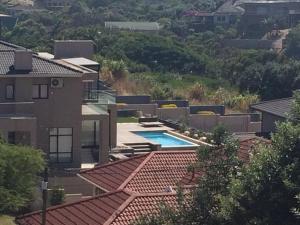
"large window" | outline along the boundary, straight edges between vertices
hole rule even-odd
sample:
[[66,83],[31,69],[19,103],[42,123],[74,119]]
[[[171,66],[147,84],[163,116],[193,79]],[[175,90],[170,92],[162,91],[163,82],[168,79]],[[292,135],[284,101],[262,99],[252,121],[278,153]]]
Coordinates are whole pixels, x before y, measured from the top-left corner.
[[14,85],[6,85],[6,99],[14,99],[15,96],[14,91]]
[[50,160],[51,162],[62,163],[72,162],[72,152],[73,144],[72,146],[73,138],[73,132],[72,128],[51,128],[49,133],[50,139],[50,154],[49,152]]
[[48,85],[46,84],[36,84],[32,86],[32,98],[35,99],[47,99],[48,97]]

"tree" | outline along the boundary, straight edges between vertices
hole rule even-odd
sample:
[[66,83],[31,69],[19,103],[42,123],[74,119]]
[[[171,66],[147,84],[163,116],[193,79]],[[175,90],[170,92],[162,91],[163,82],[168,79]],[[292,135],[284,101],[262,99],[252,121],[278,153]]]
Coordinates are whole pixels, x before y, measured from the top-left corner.
[[277,132],[272,137],[272,145],[268,147],[264,146],[259,147],[256,154],[254,154],[249,164],[244,166],[239,176],[232,179],[228,187],[230,193],[222,198],[223,215],[230,224],[261,224],[278,225],[283,224],[290,225],[300,223],[299,217],[294,214],[293,209],[298,208],[296,196],[300,191],[300,179],[299,175],[300,167],[300,124],[299,119],[300,113],[299,109],[300,105],[300,95],[295,93],[295,100],[289,120],[277,125]]
[[32,198],[33,192],[37,184],[38,179],[38,175],[42,170],[44,166],[44,162],[43,155],[41,151],[25,146],[20,146],[7,144],[1,141],[0,146],[0,213],[12,213],[24,208],[31,202]]
[[236,157],[237,147],[238,145],[226,138],[224,142],[218,147],[200,149],[199,154],[199,161],[196,168],[205,173],[200,178],[193,199],[190,203],[190,207],[186,211],[182,211],[159,215],[157,220],[149,220],[141,224],[150,225],[149,221],[155,221],[154,225],[158,224],[173,225],[181,224],[222,225],[267,225],[292,225],[300,223],[299,210],[300,178],[300,94],[295,92],[295,100],[288,121],[277,124],[277,133],[272,135],[272,145],[260,145],[256,146],[251,155],[249,163],[241,165]]
[[295,57],[293,58],[299,59],[300,57],[300,25],[297,26],[291,30],[287,36],[286,41],[286,55],[290,57]]

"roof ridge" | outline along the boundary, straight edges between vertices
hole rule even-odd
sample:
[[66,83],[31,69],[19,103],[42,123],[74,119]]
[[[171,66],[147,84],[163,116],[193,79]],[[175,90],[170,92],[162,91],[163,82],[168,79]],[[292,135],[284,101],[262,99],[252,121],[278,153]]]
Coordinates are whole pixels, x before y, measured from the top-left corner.
[[[139,194],[131,192],[131,194],[127,200],[120,205],[118,209],[113,212],[112,214],[106,221],[103,225],[109,225],[122,213],[131,202],[133,202],[133,201]],[[124,189],[122,190],[126,190],[128,189]]]
[[[131,195],[113,214],[109,217],[103,225],[109,225],[118,218],[118,217],[134,200],[138,198],[149,197],[155,197],[172,196],[176,196],[177,194],[177,192],[169,192],[151,193],[141,193],[131,192],[130,190]],[[128,190],[126,188],[122,190]]]
[[19,48],[24,49],[28,49],[22,46],[17,45],[1,40],[0,39],[0,44],[2,44],[16,49]]
[[127,159],[123,159],[115,161],[115,162],[103,164],[104,165],[100,165],[90,169],[84,170],[79,172],[79,174],[83,174],[91,171],[99,169],[104,168],[118,164],[129,161],[133,159],[140,158],[147,156],[149,153],[142,155],[138,155],[131,157]]
[[54,60],[48,59],[47,59],[36,54],[33,54],[33,57],[37,58],[43,61],[47,61],[46,62],[54,64],[62,67],[66,69],[72,70],[73,72],[82,73],[84,72],[82,71],[81,71],[71,67],[72,66],[68,66]]
[[[70,206],[75,204],[84,202],[99,198],[105,197],[111,195],[122,192],[130,196],[133,194],[127,189],[123,189],[121,190],[117,190],[106,193],[100,195],[89,197],[85,199],[78,200],[70,203],[66,203],[54,206],[48,207],[46,211],[46,212],[50,211],[64,207]],[[42,210],[38,210],[33,212],[24,214],[16,217],[16,219],[17,219],[31,215],[38,214],[42,212]]]
[[150,153],[149,153],[145,160],[130,174],[130,175],[121,185],[118,189],[124,189],[126,186],[136,175],[146,164],[153,156],[155,153],[155,151],[154,151]]
[[270,100],[263,101],[249,105],[252,106],[250,107],[254,106],[266,103],[279,101],[284,100],[294,99],[294,97],[288,97],[286,98],[282,98]]

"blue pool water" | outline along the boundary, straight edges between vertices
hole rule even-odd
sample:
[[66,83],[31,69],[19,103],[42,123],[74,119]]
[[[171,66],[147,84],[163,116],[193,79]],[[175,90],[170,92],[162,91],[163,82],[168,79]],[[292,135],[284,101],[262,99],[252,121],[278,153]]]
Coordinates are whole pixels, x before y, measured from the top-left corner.
[[161,144],[162,147],[182,147],[197,146],[197,145],[191,142],[183,140],[184,139],[178,138],[165,132],[158,132],[144,131],[140,131],[138,132],[134,132],[134,133],[147,139],[158,144]]

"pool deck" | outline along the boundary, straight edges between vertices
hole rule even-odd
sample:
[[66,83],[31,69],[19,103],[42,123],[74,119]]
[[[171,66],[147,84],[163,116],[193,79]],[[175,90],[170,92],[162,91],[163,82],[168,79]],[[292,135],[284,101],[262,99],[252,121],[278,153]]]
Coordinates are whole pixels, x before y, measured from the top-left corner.
[[118,123],[117,126],[117,146],[124,146],[124,144],[133,143],[151,143],[151,141],[133,133],[131,132],[140,131],[171,131],[175,130],[171,128],[166,126],[154,127],[144,127],[140,125],[142,124],[136,123]]

